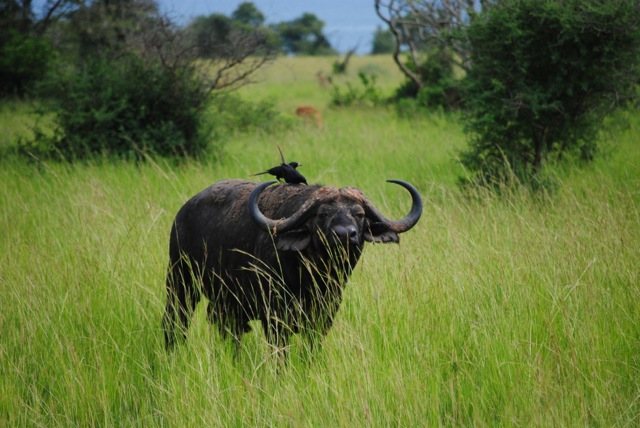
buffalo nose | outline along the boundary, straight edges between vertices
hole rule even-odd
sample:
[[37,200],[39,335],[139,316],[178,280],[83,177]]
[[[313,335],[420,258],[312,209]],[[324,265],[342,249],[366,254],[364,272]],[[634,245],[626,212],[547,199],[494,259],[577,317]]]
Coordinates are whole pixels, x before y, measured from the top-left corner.
[[340,241],[344,243],[348,242],[351,244],[358,244],[358,232],[357,228],[353,225],[348,226],[338,226],[334,227],[333,231]]

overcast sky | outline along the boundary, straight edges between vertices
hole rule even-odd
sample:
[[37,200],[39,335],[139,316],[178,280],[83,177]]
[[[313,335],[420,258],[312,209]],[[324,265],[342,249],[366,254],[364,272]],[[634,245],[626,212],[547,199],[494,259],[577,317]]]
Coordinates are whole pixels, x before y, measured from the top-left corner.
[[[365,54],[370,52],[372,38],[377,26],[383,26],[383,22],[376,16],[373,0],[253,0],[254,5],[265,15],[267,24],[293,20],[307,12],[312,13],[325,23],[324,33],[329,39],[333,47],[339,51],[344,52],[358,45],[358,53]],[[229,16],[243,0],[157,0],[162,12],[166,13],[180,24],[185,24],[196,16],[220,13]]]

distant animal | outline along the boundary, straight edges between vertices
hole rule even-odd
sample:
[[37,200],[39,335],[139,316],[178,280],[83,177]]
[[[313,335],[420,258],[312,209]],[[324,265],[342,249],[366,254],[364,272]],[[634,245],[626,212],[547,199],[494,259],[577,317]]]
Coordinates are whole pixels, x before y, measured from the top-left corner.
[[418,191],[411,184],[398,180],[387,180],[404,188],[411,194],[412,206],[409,213],[401,220],[390,220],[384,217],[359,189],[352,187],[338,188],[327,186],[271,186],[275,181],[261,183],[239,180],[224,180],[214,184],[188,200],[175,216],[170,235],[169,264],[166,282],[167,299],[163,322],[166,347],[171,350],[178,339],[184,339],[197,304],[205,297],[208,301],[207,319],[217,327],[222,336],[234,339],[238,347],[244,333],[251,330],[250,321],[259,320],[269,343],[284,353],[292,335],[302,332],[312,345],[327,334],[341,303],[344,286],[360,257],[366,242],[398,243],[400,234],[409,230],[417,224],[422,212],[422,201]]
[[302,183],[307,184],[305,177],[296,169],[303,164],[296,162],[291,162],[287,164],[281,149],[279,145],[277,145],[281,158],[281,165],[274,167],[260,173],[252,174],[254,176],[265,174],[270,174],[276,177],[277,181],[283,181],[290,184],[300,184]]
[[318,129],[322,129],[323,127],[322,115],[321,115],[320,111],[310,106],[300,106],[295,110],[295,114],[300,117],[307,122],[314,123]]
[[317,71],[316,75],[318,82],[322,87],[326,89],[332,86],[332,78],[331,76],[327,76],[322,72],[324,71]]

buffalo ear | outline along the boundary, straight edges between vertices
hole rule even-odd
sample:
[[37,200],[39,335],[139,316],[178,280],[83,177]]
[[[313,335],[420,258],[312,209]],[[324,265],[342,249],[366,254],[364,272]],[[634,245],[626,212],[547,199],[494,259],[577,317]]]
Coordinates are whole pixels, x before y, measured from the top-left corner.
[[364,238],[367,242],[378,243],[399,243],[399,237],[397,233],[390,228],[387,224],[379,222],[373,222],[365,224]]
[[311,235],[307,230],[303,229],[298,229],[283,233],[283,234],[276,237],[276,246],[278,250],[287,251],[300,251],[306,248],[309,244],[311,240]]

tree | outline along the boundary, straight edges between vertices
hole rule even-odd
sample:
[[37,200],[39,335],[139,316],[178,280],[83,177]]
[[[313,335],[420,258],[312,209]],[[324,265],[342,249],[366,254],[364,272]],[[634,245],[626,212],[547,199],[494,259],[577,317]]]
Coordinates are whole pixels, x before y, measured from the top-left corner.
[[45,75],[52,52],[50,44],[42,37],[22,34],[16,30],[10,30],[3,34],[0,46],[0,96],[25,96],[34,83],[42,79]]
[[190,38],[190,44],[196,47],[198,56],[202,58],[213,58],[226,56],[229,44],[229,39],[233,24],[230,18],[222,14],[214,14],[207,16],[198,16],[190,23],[186,31]]
[[503,0],[477,17],[471,24],[467,33],[471,64],[468,76],[470,113],[468,120],[468,129],[472,136],[470,149],[463,153],[462,161],[477,180],[490,183],[498,182],[513,174],[525,183],[537,179],[545,161],[552,157],[562,159],[572,155],[583,160],[591,160],[596,150],[596,135],[603,118],[614,109],[634,97],[640,69],[640,9],[636,0]]
[[226,93],[223,89],[233,89],[250,81],[250,76],[274,56],[265,50],[251,31],[231,31],[224,36],[225,53],[204,64],[196,60],[196,50],[185,39],[185,34],[159,13],[154,0],[128,0],[120,1],[100,0],[82,4],[65,18],[51,28],[67,52],[44,87],[55,129],[53,136],[36,131],[36,140],[23,145],[23,150],[58,155],[72,159],[104,154],[120,157],[140,157],[141,152],[172,156],[197,156],[218,141],[211,141],[213,123],[224,126],[210,117],[216,95]]
[[324,26],[324,22],[320,20],[313,14],[305,13],[300,17],[291,21],[278,23],[272,27],[280,36],[284,52],[288,54],[301,55],[331,55],[335,53],[327,39],[322,32]]
[[[469,53],[463,37],[460,36],[477,15],[497,1],[495,0],[375,0],[375,9],[377,14],[387,25],[395,40],[394,59],[400,69],[417,89],[416,93],[425,86],[421,69],[424,62],[424,53],[441,51],[449,56],[449,61],[465,70],[469,68]],[[400,58],[400,53],[405,50],[408,54],[408,60],[405,64]]]
[[393,35],[390,30],[383,30],[379,25],[374,34],[372,44],[371,53],[372,55],[393,53],[395,46],[395,39]]
[[263,25],[265,20],[265,16],[253,3],[249,2],[245,2],[240,4],[232,14],[231,18],[235,21],[253,27],[258,27]]
[[59,44],[59,48],[67,50],[70,55],[79,55],[84,58],[90,57],[103,52],[116,52],[129,49],[142,38],[159,26],[165,26],[169,22],[160,15],[156,2],[151,0],[99,0],[95,1],[85,1],[78,5],[77,9],[70,13],[54,27],[63,41]]
[[24,96],[32,85],[45,75],[52,52],[50,44],[36,32],[36,21],[32,12],[29,1],[19,2],[12,0],[0,0],[0,96]]
[[333,74],[345,74],[347,70],[351,57],[356,53],[358,45],[350,49],[349,49],[342,60],[337,60],[333,62]]
[[411,105],[429,110],[440,109],[447,111],[460,110],[464,105],[465,91],[464,80],[456,76],[451,53],[445,49],[434,49],[426,53],[426,59],[420,64],[418,70],[410,61],[406,65],[418,76],[423,84],[421,88],[412,80],[406,79],[395,92],[395,100],[410,99],[404,105]]
[[246,52],[250,46],[250,56],[274,56],[279,48],[278,38],[272,29],[263,26],[264,16],[252,3],[245,2],[240,4],[230,17],[220,14],[196,17],[189,25],[185,31],[191,45],[195,46],[199,57],[212,60],[238,57],[239,53]]

